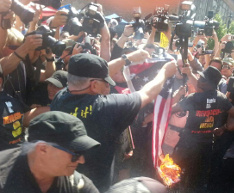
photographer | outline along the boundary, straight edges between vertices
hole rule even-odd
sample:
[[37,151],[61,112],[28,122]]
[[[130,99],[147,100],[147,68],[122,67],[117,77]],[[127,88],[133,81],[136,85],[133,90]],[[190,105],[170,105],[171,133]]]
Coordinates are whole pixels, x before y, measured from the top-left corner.
[[[184,188],[186,192],[207,192],[209,188],[209,180],[215,167],[210,166],[218,166],[213,163],[217,163],[217,158],[211,153],[214,153],[213,134],[222,129],[233,130],[233,121],[234,109],[231,104],[223,94],[216,90],[218,84],[221,78],[221,74],[217,68],[209,66],[205,71],[199,73],[200,77],[197,82],[198,92],[189,95],[173,106],[172,113],[184,111],[189,111],[189,115],[184,129],[180,134],[180,139],[175,148],[173,154],[173,160],[183,168],[184,173],[181,179],[181,184]],[[213,111],[217,111],[217,113],[207,115]],[[230,115],[227,121],[227,113]]]

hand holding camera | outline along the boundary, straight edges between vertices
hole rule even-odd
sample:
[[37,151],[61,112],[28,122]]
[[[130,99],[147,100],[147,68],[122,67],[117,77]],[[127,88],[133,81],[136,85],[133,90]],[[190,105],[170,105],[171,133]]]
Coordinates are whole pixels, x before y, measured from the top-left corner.
[[76,43],[72,51],[72,55],[76,55],[77,54],[82,53],[83,49],[81,45],[78,43]]
[[126,25],[124,29],[123,34],[125,37],[129,37],[133,34],[134,30],[132,26],[133,25]]
[[66,25],[68,18],[68,11],[66,9],[62,9],[62,10],[57,11],[55,15],[50,24],[50,27],[55,28],[65,25]]
[[29,35],[25,37],[25,41],[24,41],[23,45],[25,45],[25,47],[29,50],[34,50],[41,46],[42,46],[42,35],[40,34],[32,34],[34,35]]

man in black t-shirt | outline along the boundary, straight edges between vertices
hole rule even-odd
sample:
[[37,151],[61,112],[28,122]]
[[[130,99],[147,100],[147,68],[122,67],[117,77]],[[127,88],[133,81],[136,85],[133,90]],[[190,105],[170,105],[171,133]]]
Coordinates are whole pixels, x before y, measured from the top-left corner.
[[0,193],[40,193],[44,192],[49,193],[81,193],[97,193],[99,192],[90,180],[83,175],[75,171],[78,165],[85,163],[84,152],[101,145],[97,141],[87,136],[85,128],[82,121],[66,113],[53,111],[55,112],[47,112],[40,115],[33,119],[30,123],[28,131],[28,142],[23,144],[20,148],[15,148],[3,151],[0,152],[0,169],[1,173],[0,178]]
[[[107,190],[111,182],[110,171],[111,173],[111,165],[115,150],[115,141],[126,127],[130,125],[136,116],[139,110],[154,99],[160,91],[165,81],[175,73],[176,67],[174,62],[171,62],[163,66],[156,78],[147,84],[138,92],[130,94],[116,94],[108,95],[110,88],[109,84],[115,85],[114,81],[109,77],[107,62],[103,59],[97,56],[90,54],[79,54],[71,57],[68,68],[68,87],[60,91],[52,102],[51,106],[51,110],[62,111],[74,115],[82,120],[87,130],[88,135],[101,143],[101,148],[92,150],[85,155],[87,160],[86,164],[81,166],[79,170],[92,180],[97,187],[102,192]],[[124,58],[118,58],[114,64],[112,62],[112,68],[116,68],[120,69],[126,62]]]
[[[233,130],[233,126],[234,108],[224,94],[216,90],[218,84],[222,76],[218,69],[214,67],[209,67],[201,73],[197,83],[198,93],[191,94],[178,103],[173,106],[172,113],[183,111],[189,111],[189,113],[184,130],[180,134],[180,139],[174,150],[173,156],[175,161],[183,168],[185,169],[184,178],[182,178],[182,182],[187,192],[207,192],[207,185],[209,178],[209,174],[211,166],[211,161],[213,150],[213,134],[215,133],[220,135],[223,131],[225,129]],[[227,121],[227,114],[231,115]]]
[[36,109],[31,110],[19,99],[14,98],[6,93],[3,89],[3,75],[2,70],[0,65],[0,117],[1,115],[0,122],[0,151],[7,149],[16,147],[20,145],[24,140],[24,126],[28,125],[30,119],[41,113],[49,110],[49,108],[47,107],[43,107]]

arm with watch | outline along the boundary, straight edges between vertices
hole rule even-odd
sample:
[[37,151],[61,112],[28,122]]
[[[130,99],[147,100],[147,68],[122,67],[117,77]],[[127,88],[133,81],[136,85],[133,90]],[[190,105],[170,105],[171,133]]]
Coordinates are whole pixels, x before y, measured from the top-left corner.
[[52,76],[52,75],[56,70],[55,60],[54,55],[51,50],[52,49],[46,48],[48,49],[43,56],[44,56],[46,61],[45,70],[41,70],[40,77],[40,82],[44,81],[48,78]]
[[42,46],[42,35],[40,34],[33,34],[35,35],[30,35],[26,37],[24,43],[11,54],[8,56],[4,57],[0,59],[0,63],[3,71],[4,76],[8,75],[10,73],[16,69],[20,61],[24,61],[26,57],[26,55],[31,51],[29,50],[34,50],[39,47]]
[[109,62],[108,63],[109,69],[109,73],[112,78],[117,72],[119,72],[125,65],[127,66],[131,64],[133,62],[139,62],[143,61],[148,58],[150,58],[150,56],[148,52],[140,49],[125,55],[124,53],[121,57],[120,57]]
[[119,57],[121,57],[122,52],[126,42],[128,41],[130,36],[133,34],[134,30],[132,26],[133,25],[126,25],[122,34],[118,40],[116,44],[115,44],[111,54],[111,60],[115,59]]

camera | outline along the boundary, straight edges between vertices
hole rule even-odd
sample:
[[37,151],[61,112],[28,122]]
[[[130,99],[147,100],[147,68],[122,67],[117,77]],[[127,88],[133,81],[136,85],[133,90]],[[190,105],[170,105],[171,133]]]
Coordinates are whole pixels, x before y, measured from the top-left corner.
[[[104,25],[104,19],[102,15],[97,11],[98,9],[98,5],[92,2],[88,4],[78,12],[75,8],[71,8],[68,15],[68,22],[66,26],[65,26],[63,30],[66,31],[67,31],[72,35],[78,35],[81,31],[85,31],[86,32],[94,37],[96,37],[100,30]],[[82,19],[82,25],[81,22],[80,22]]]
[[[204,34],[207,36],[212,36],[213,34],[213,28],[217,29],[219,27],[219,23],[217,21],[213,20],[213,11],[209,11],[204,21],[196,21],[194,20],[196,13],[195,11],[196,9],[195,5],[192,2],[188,1],[183,1],[181,5],[182,15],[179,16],[169,15],[169,20],[173,22],[177,22],[175,26],[174,34],[172,38],[172,40],[176,34],[177,38],[178,36],[180,41],[178,45],[181,48],[187,48],[188,40],[188,39],[192,34],[192,30],[194,27],[198,27],[199,29],[198,31],[199,35]],[[172,41],[171,39],[170,48],[171,50],[172,48]]]
[[198,29],[197,35],[203,35],[204,33],[204,29]]
[[[32,21],[33,18],[35,13],[34,11],[29,9],[25,8],[25,6],[17,0],[12,0],[12,3],[10,8],[15,14],[19,16],[19,17],[23,23],[27,24]],[[58,9],[61,5],[61,0],[39,0],[34,2],[36,3],[47,6],[51,6],[56,9]],[[5,29],[10,29],[11,27],[11,21],[8,19],[2,19],[1,24],[2,28]],[[8,13],[3,13],[1,14],[5,15]]]
[[153,17],[151,21],[151,25],[159,31],[161,32],[163,31],[167,31],[168,29],[168,20],[169,22],[168,10],[169,6],[167,5],[165,5],[165,8],[161,7],[157,8]]
[[65,49],[66,45],[64,42],[60,41],[58,41],[53,37],[55,33],[55,31],[49,30],[51,29],[47,26],[42,26],[44,25],[40,26],[34,31],[27,34],[26,36],[36,34],[41,34],[42,36],[43,41],[42,42],[42,46],[39,47],[35,50],[39,50],[46,49],[47,47],[51,48],[52,52],[58,56],[62,55],[63,50]]
[[213,50],[204,50],[202,49],[201,53],[199,55],[213,54]]
[[56,72],[57,70],[61,70],[65,69],[65,65],[66,67],[64,60],[61,58],[60,58],[55,62],[56,68]]
[[219,23],[217,21],[213,20],[213,11],[208,11],[208,14],[205,18],[205,23],[204,32],[206,36],[212,36],[213,34],[213,29],[217,29],[219,27]]
[[134,34],[134,39],[143,39],[144,37],[144,32],[145,24],[143,20],[139,18],[135,18],[134,17],[135,21],[132,25],[134,29],[135,35]]
[[82,25],[79,20],[80,16],[77,10],[73,7],[71,7],[71,9],[69,11],[68,15],[65,16],[68,16],[67,23],[63,28],[63,31],[68,31],[70,35],[78,35],[82,30],[83,32],[83,28]]
[[87,8],[83,13],[83,21],[82,26],[83,24],[83,30],[94,37],[96,37],[100,30],[104,25],[104,19],[100,13],[100,12],[96,11],[98,10],[98,5],[94,3],[90,3]]
[[[35,12],[29,9],[25,8],[25,6],[23,4],[16,0],[13,0],[10,8],[15,14],[19,16],[22,22],[26,24],[30,22],[33,19]],[[4,29],[10,29],[11,27],[11,23],[10,19],[3,19],[2,17],[1,23],[1,27]],[[7,11],[6,13],[2,13],[3,16],[7,14]]]

